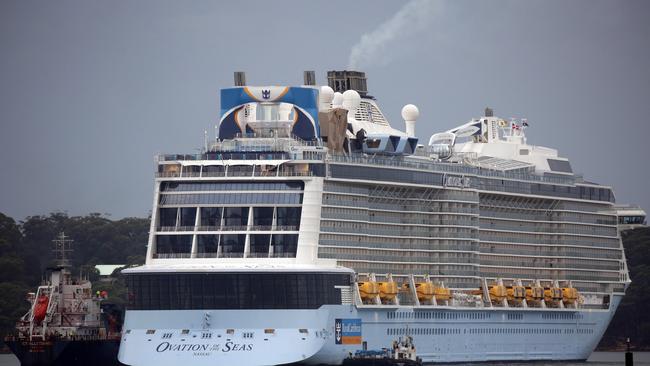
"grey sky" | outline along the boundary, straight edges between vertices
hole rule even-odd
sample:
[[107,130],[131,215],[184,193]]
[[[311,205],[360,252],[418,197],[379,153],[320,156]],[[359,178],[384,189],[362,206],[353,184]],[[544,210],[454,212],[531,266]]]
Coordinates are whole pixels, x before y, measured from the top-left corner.
[[[155,152],[190,153],[201,144],[205,128],[213,134],[218,115],[218,88],[232,86],[232,71],[244,70],[250,84],[301,84],[303,70],[316,70],[318,83],[323,83],[326,70],[346,68],[354,45],[400,11],[406,2],[386,1],[261,2],[172,1],[47,1],[5,0],[0,3],[0,161],[1,170],[0,211],[17,218],[63,210],[73,215],[95,212],[110,213],[112,217],[145,216],[151,210]],[[423,15],[412,19],[367,56],[358,59],[359,68],[367,73],[369,88],[395,127],[404,128],[399,114],[404,103],[418,104],[421,114],[416,130],[422,142],[431,135],[479,116],[484,106],[492,106],[500,117],[528,117],[531,126],[527,131],[529,143],[557,148],[589,180],[613,185],[619,203],[632,202],[650,210],[649,180],[650,90],[650,1],[456,1],[424,3]]]

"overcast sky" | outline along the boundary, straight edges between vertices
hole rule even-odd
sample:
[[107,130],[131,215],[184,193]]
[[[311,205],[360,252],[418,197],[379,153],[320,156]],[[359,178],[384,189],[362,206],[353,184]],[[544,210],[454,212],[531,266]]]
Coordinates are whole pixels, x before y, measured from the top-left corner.
[[400,111],[405,103],[415,103],[422,112],[415,131],[423,142],[431,135],[480,116],[485,105],[494,108],[498,117],[527,117],[531,126],[527,131],[529,143],[557,148],[586,179],[613,186],[619,203],[637,203],[649,210],[650,154],[650,1],[643,1],[376,1],[262,1],[258,2],[176,1],[52,1],[4,0],[0,2],[0,211],[17,219],[61,210],[76,216],[98,211],[116,218],[147,215],[151,209],[155,153],[191,153],[202,144],[204,129],[213,133],[219,110],[218,89],[232,85],[232,71],[246,71],[248,84],[300,85],[303,70],[316,70],[318,84],[325,83],[325,71],[355,67],[367,73],[369,92],[376,97],[393,126],[403,129]]

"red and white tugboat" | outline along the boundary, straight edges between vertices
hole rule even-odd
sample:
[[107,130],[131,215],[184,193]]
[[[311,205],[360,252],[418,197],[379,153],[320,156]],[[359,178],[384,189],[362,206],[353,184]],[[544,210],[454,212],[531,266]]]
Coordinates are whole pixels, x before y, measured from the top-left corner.
[[71,241],[62,232],[53,243],[58,265],[50,269],[49,278],[33,293],[28,293],[28,299],[31,303],[31,309],[16,323],[16,333],[6,338],[5,342],[21,362],[21,366],[60,365],[91,365],[95,366],[112,365],[119,365],[117,358],[120,337],[119,320],[116,314],[103,313],[101,305],[104,295],[93,293],[91,281],[84,278],[73,278],[69,270],[67,255],[70,251]]

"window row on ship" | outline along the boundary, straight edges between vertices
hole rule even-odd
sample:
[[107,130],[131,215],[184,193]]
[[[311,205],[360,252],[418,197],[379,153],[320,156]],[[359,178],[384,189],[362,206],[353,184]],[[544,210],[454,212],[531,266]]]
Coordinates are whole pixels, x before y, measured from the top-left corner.
[[603,233],[599,234],[594,231],[596,230],[588,230],[584,233],[576,229],[570,230],[558,228],[551,228],[535,227],[520,225],[507,225],[483,222],[480,227],[482,232],[492,232],[496,231],[500,232],[529,234],[540,235],[554,235],[570,237],[578,237],[611,238],[618,239],[618,230],[614,229],[607,233]]
[[234,207],[162,207],[158,208],[157,231],[229,231],[264,230],[269,231],[274,230],[297,231],[300,223],[301,211],[301,206],[270,206],[248,207],[232,206]]
[[383,261],[355,260],[337,260],[337,264],[345,267],[354,269],[357,272],[366,273],[389,274],[403,275],[416,274],[421,275],[428,274],[432,276],[457,276],[474,277],[478,276],[476,266],[468,265],[456,265],[415,263],[415,262],[398,263]]
[[[522,214],[511,212],[505,213],[484,215],[485,211],[481,209],[480,218],[481,227],[515,231],[542,232],[557,232],[573,234],[588,234],[600,236],[618,236],[615,216],[605,224],[601,219],[586,221],[563,221],[559,218],[551,220],[548,214],[532,219]],[[324,205],[322,209],[322,218],[327,219],[349,220],[378,223],[395,224],[434,225],[479,226],[476,214],[465,215],[454,212],[441,212],[393,211],[381,211],[373,209],[354,207],[341,207]],[[519,225],[511,225],[512,221]]]
[[325,304],[341,305],[341,290],[335,286],[350,286],[352,280],[350,274],[338,273],[312,273],[308,272],[290,273],[258,273],[254,272],[244,273],[214,273],[210,272],[194,273],[149,273],[127,274],[126,281],[128,292],[128,302],[127,307],[131,310],[187,310],[226,309],[316,309]]
[[321,216],[323,223],[343,223],[347,225],[363,225],[370,228],[388,228],[403,229],[407,228],[420,229],[429,229],[433,230],[438,229],[442,230],[450,228],[459,228],[476,230],[479,227],[477,219],[472,217],[462,218],[443,218],[444,215],[440,215],[426,223],[398,222],[387,222],[378,220],[371,216],[372,220],[354,219],[347,219],[339,218],[334,214]]
[[185,235],[181,234],[171,235],[156,234],[154,238],[153,258],[272,258],[296,257],[298,234],[252,234],[230,233],[215,235]]
[[545,258],[549,257],[568,258],[584,258],[592,260],[600,260],[604,259],[615,260],[619,260],[623,257],[620,249],[579,248],[553,245],[515,244],[502,244],[490,242],[481,242],[479,246],[481,254],[490,255],[520,255],[530,257],[538,257]]
[[[525,263],[510,263],[506,261],[494,261],[494,263],[466,263],[452,262],[446,263],[442,261],[413,257],[402,258],[374,256],[365,256],[349,254],[337,254],[319,251],[319,258],[337,258],[338,262],[355,263],[352,267],[359,271],[366,270],[373,272],[372,267],[381,268],[396,268],[395,273],[401,274],[408,273],[408,268],[417,268],[416,264],[422,264],[421,268],[428,268],[428,272],[419,272],[414,274],[447,275],[477,275],[479,271],[481,277],[514,278],[534,279],[541,278],[564,280],[616,281],[620,281],[620,271],[616,269],[612,270],[604,270],[591,268],[581,269],[573,267],[564,267],[554,268],[529,265]],[[360,267],[361,263],[370,264],[365,266]],[[390,272],[383,272],[373,271],[379,273],[392,273]]]
[[498,209],[512,209],[533,211],[548,212],[555,211],[566,212],[587,213],[597,215],[611,216],[613,215],[602,211],[608,211],[611,207],[610,203],[573,201],[569,200],[538,197],[523,196],[481,192],[479,196],[480,206]]
[[589,225],[610,226],[616,226],[617,224],[615,216],[611,214],[597,213],[589,213],[573,211],[553,210],[538,210],[515,208],[496,208],[489,206],[480,205],[479,215],[483,218],[492,218],[505,220],[509,219],[536,222],[549,223],[568,223]]
[[609,225],[595,224],[579,222],[546,221],[519,219],[512,217],[506,218],[497,216],[487,217],[481,214],[479,222],[482,228],[514,231],[533,232],[554,232],[578,234],[587,234],[599,236],[605,236],[614,237],[618,236],[618,231],[617,226]]
[[465,208],[478,203],[478,196],[476,192],[469,191],[429,189],[414,192],[406,191],[402,192],[398,191],[376,192],[371,190],[368,194],[354,193],[348,193],[332,192],[325,190],[323,192],[324,204],[331,200],[336,200],[355,206],[362,203],[368,205],[374,204],[378,205],[387,204],[400,204],[408,206],[421,206],[423,202],[428,202],[430,207],[423,211],[440,210],[445,210],[451,207]]
[[389,227],[379,224],[365,224],[357,222],[345,221],[333,221],[321,220],[321,232],[348,232],[366,235],[381,235],[391,237],[408,237],[427,238],[431,237],[450,238],[476,238],[478,230],[476,227],[433,227],[429,228],[421,227]]
[[588,270],[564,269],[552,269],[540,268],[518,267],[492,266],[480,265],[480,277],[508,278],[535,279],[547,279],[568,280],[581,281],[604,282],[621,282],[621,276],[619,272],[611,272]]
[[[439,215],[431,218],[425,223],[413,223],[413,218],[409,219],[407,214],[401,222],[387,222],[371,214],[366,215],[366,217],[350,217],[344,212],[329,211],[324,207],[322,218],[323,228],[336,227],[358,227],[369,232],[388,234],[395,233],[414,236],[429,235],[443,235],[448,228],[464,227],[471,230],[479,227],[479,221],[474,218],[462,219],[450,219],[448,215]],[[481,219],[480,224],[481,231],[517,232],[515,233],[534,234],[539,233],[553,235],[564,234],[569,236],[576,235],[583,237],[601,237],[618,238],[618,230],[614,227],[605,228],[579,225],[547,224],[536,223],[532,225],[520,221],[515,225],[509,225],[493,220]],[[399,219],[395,216],[394,220]]]
[[321,244],[319,248],[319,256],[324,257],[351,260],[367,260],[401,262],[412,262],[470,264],[512,266],[522,266],[532,268],[549,268],[558,269],[567,268],[618,271],[623,270],[623,263],[619,260],[589,259],[580,259],[561,257],[555,257],[507,256],[495,254],[488,254],[473,252],[453,252],[434,250],[418,250],[373,248],[328,246]]
[[456,252],[445,252],[433,251],[393,250],[364,249],[356,248],[326,247],[321,245],[318,252],[320,258],[333,258],[345,260],[365,260],[399,262],[420,262],[434,264],[434,263],[457,264],[478,264],[478,253]]
[[[498,192],[547,196],[562,198],[610,202],[614,202],[614,196],[609,187],[604,187],[577,185],[561,185],[538,183],[516,180],[483,177],[470,175],[470,188],[488,192]],[[445,173],[440,173],[403,169],[399,169],[351,165],[344,165],[330,164],[329,173],[332,178],[355,179],[373,182],[384,182],[388,183],[395,182],[439,186],[443,186],[445,182]]]
[[500,335],[504,335],[508,334],[517,335],[550,335],[573,334],[593,334],[594,329],[588,328],[573,329],[565,328],[489,328],[422,328],[418,327],[410,328],[387,328],[386,334],[390,336],[399,335],[408,335],[412,336],[423,335],[457,335],[461,334]]
[[503,232],[505,231],[488,231],[483,229],[479,231],[479,238],[481,242],[519,243],[575,246],[621,249],[620,238],[573,236],[565,234],[533,233]]
[[532,268],[552,268],[556,269],[565,268],[586,269],[615,271],[619,271],[623,269],[623,265],[621,261],[617,260],[595,259],[572,259],[560,257],[541,257],[519,256],[506,256],[498,254],[487,254],[481,253],[480,258],[480,265],[524,266]]
[[475,215],[467,215],[455,213],[428,213],[406,212],[387,212],[358,208],[323,206],[321,216],[324,219],[332,219],[358,221],[370,223],[402,224],[403,225],[438,226],[442,225],[447,226],[451,225],[456,226],[478,226],[478,217]]

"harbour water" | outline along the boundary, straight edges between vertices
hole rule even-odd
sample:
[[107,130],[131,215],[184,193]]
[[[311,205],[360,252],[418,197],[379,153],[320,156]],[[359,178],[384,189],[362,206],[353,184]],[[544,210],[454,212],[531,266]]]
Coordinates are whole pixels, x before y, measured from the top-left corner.
[[[625,355],[624,352],[594,352],[586,362],[535,362],[534,365],[539,366],[617,366],[625,364],[624,359]],[[634,366],[650,366],[650,352],[634,352]],[[15,356],[11,354],[0,354],[0,366],[20,366],[19,362]],[[509,363],[490,363],[487,365],[504,366],[506,365],[511,366],[528,366],[532,363]],[[458,366],[463,364],[454,364]],[[186,366],[192,366],[190,365],[183,365]]]

